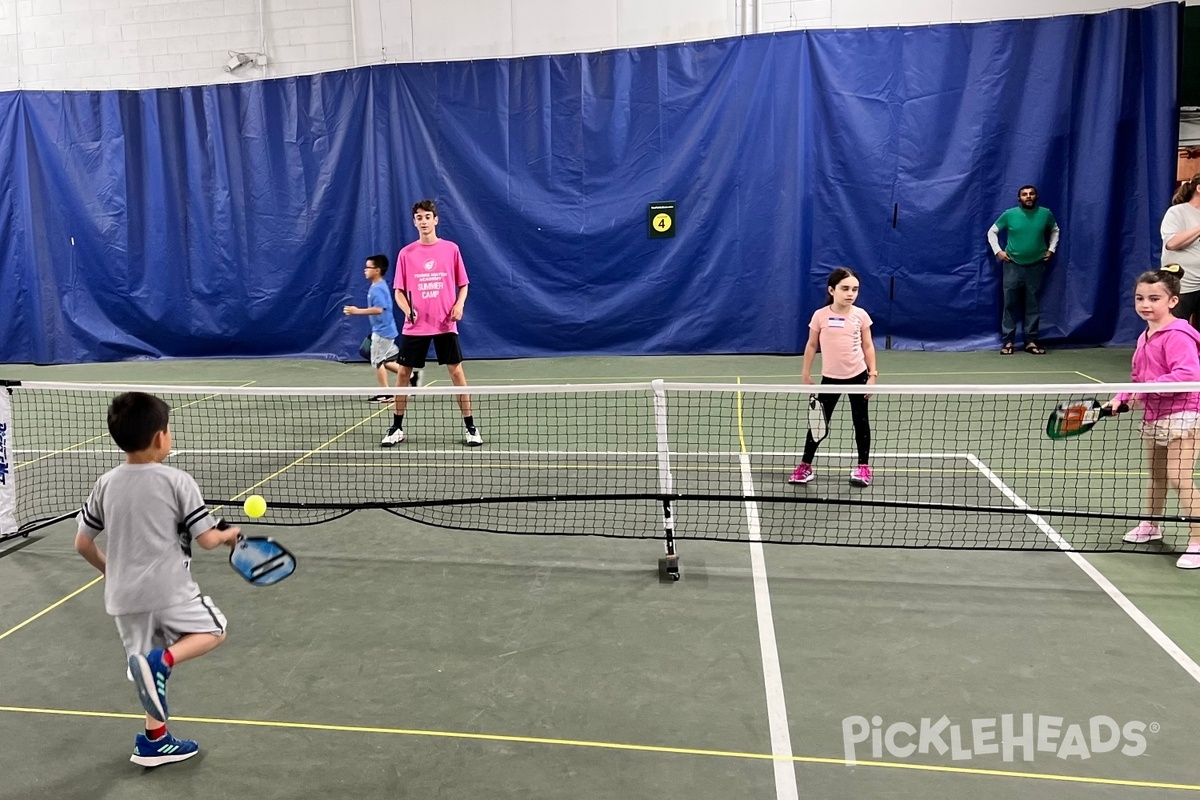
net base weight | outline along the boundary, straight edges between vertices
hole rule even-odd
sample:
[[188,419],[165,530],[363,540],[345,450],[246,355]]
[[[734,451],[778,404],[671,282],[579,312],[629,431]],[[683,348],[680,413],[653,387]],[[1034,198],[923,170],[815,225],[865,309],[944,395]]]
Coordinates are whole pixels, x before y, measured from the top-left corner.
[[668,555],[660,559],[658,564],[660,579],[664,579],[672,581],[680,581],[679,560],[679,555]]

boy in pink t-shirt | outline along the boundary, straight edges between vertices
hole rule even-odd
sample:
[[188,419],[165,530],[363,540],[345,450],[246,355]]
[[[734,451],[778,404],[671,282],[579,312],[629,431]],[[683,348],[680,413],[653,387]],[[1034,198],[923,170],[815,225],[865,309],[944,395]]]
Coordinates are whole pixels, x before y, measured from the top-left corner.
[[[406,319],[401,333],[398,384],[407,385],[413,370],[423,368],[432,342],[439,363],[446,365],[453,385],[466,387],[467,383],[462,365],[462,354],[458,339],[457,321],[462,320],[469,282],[458,245],[438,238],[436,232],[438,218],[436,202],[426,199],[413,205],[413,219],[420,238],[402,249],[398,255],[394,280],[395,303]],[[396,395],[393,422],[380,444],[389,448],[406,440],[403,424],[408,395]],[[472,414],[470,394],[456,395],[464,421],[464,443],[469,446],[481,446],[483,441]]]
[[[822,384],[874,384],[878,375],[870,328],[873,321],[865,311],[854,306],[859,290],[859,278],[849,268],[837,268],[828,278],[826,305],[813,314],[809,328],[810,333],[804,354],[802,380],[812,385],[811,369],[819,346],[822,357]],[[851,472],[850,481],[855,485],[868,486],[872,479],[869,456],[871,434],[867,406],[869,394],[848,394],[858,453],[858,462]],[[811,465],[819,443],[808,433],[802,459],[789,479],[789,483],[806,484],[816,476]],[[840,394],[821,393],[818,397],[827,424],[831,418]]]

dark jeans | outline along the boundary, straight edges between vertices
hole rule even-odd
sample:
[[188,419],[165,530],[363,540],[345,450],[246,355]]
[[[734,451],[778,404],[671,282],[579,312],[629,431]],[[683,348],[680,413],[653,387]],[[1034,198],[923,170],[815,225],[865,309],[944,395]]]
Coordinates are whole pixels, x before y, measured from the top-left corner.
[[1015,342],[1016,318],[1023,299],[1024,311],[1023,337],[1026,345],[1038,342],[1040,322],[1040,294],[1045,271],[1045,262],[1024,266],[1009,262],[1003,262],[1003,295],[1002,340],[1006,344]]
[[[864,394],[850,394],[849,400],[858,453],[858,464],[868,464],[871,439],[871,433],[868,414],[868,401]],[[821,385],[844,385],[851,384],[866,385],[869,373],[865,371],[856,376],[846,379],[822,377]],[[817,398],[822,406],[827,425],[841,395],[820,393]],[[811,464],[819,444],[807,433],[802,462]]]

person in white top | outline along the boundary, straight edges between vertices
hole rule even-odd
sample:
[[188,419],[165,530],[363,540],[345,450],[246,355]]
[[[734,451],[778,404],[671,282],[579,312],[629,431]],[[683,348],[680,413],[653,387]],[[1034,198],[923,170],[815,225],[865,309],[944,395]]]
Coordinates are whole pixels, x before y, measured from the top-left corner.
[[1200,308],[1200,174],[1181,184],[1172,198],[1172,204],[1163,218],[1160,231],[1163,242],[1160,266],[1179,265],[1183,268],[1180,300],[1171,312],[1178,318],[1188,320],[1198,327],[1195,318]]

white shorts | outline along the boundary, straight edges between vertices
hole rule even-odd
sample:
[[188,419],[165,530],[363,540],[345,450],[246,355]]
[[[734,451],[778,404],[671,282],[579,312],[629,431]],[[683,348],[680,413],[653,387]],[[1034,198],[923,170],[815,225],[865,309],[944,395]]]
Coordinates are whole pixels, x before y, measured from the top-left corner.
[[199,596],[186,603],[151,612],[117,615],[114,619],[127,655],[144,654],[155,648],[166,648],[178,641],[184,635],[198,633],[223,635],[227,628],[227,619],[208,596]]
[[389,362],[394,361],[399,357],[400,352],[395,340],[372,333],[371,338],[371,362],[373,366],[377,368]]
[[1157,446],[1166,447],[1174,440],[1194,437],[1200,429],[1200,412],[1190,411],[1181,411],[1160,418],[1152,422],[1143,421],[1140,430],[1141,436],[1147,440],[1153,440]]

